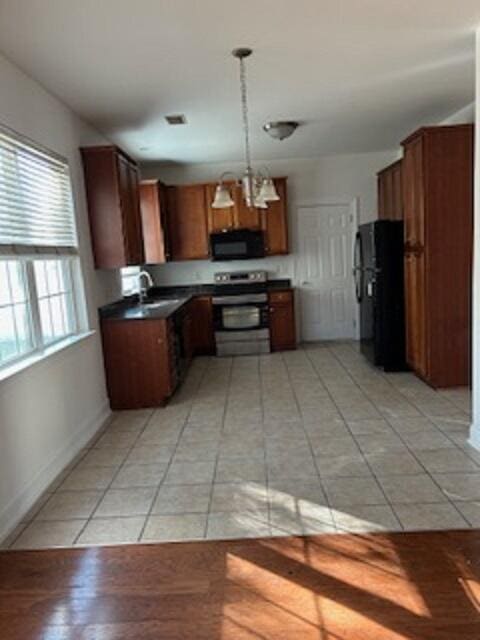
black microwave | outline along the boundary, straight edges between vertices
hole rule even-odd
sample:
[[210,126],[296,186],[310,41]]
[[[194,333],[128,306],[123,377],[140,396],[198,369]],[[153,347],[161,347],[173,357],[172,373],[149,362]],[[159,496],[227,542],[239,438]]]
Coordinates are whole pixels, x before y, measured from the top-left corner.
[[211,259],[215,261],[221,261],[260,258],[265,256],[265,249],[264,234],[262,230],[239,229],[213,233],[210,236],[210,241]]

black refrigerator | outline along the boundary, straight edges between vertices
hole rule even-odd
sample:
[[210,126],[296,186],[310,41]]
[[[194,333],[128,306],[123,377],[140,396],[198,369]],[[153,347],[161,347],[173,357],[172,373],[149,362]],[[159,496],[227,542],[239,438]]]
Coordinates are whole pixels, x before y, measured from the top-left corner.
[[403,222],[399,221],[379,220],[359,227],[356,237],[354,256],[354,276],[357,301],[360,307],[360,329],[361,351],[374,365],[381,367],[386,371],[397,371],[406,370],[405,343],[404,265],[403,260]]

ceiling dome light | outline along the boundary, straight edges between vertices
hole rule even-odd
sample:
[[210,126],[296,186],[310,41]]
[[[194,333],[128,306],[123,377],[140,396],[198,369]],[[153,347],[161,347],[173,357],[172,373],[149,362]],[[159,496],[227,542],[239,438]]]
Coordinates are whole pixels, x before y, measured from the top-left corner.
[[291,136],[296,129],[299,125],[299,123],[294,121],[276,121],[272,122],[269,122],[264,125],[263,128],[271,137],[278,140],[282,140]]

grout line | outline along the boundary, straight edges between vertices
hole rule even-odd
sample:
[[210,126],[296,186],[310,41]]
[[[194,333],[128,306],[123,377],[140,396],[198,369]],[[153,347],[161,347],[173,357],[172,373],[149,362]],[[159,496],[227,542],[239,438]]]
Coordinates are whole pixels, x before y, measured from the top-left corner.
[[84,531],[93,518],[99,506],[103,500],[106,494],[111,488],[113,483],[123,467],[140,436],[145,430],[155,410],[152,410],[146,419],[142,429],[137,432],[136,438],[134,438],[132,445],[127,449],[124,450],[127,452],[123,462],[117,467],[116,471],[113,475],[112,478],[103,491],[93,510],[90,515],[86,520],[85,524],[74,539],[71,546],[75,546]]
[[[452,500],[446,495],[441,486],[420,460],[415,449],[408,444],[402,436],[401,432],[397,431],[391,422],[392,416],[382,416],[387,423],[394,431],[408,451],[414,458],[425,473],[440,491],[447,501],[432,503],[427,502],[417,503],[402,503],[405,504],[450,504],[471,529],[471,526]],[[407,400],[408,404],[412,404],[413,407],[420,412],[421,416],[416,417],[425,417],[431,423],[435,430],[444,435],[443,433],[431,419],[431,417],[424,413],[420,407],[409,401],[408,397],[401,391],[395,388],[395,387],[388,378],[386,373],[381,377],[384,377],[385,381],[393,387],[397,393]],[[401,474],[402,476],[413,475],[421,476],[419,474]],[[381,482],[376,474],[373,475],[379,480],[377,484],[381,484]],[[393,503],[390,502],[387,497],[390,506],[394,509]],[[459,449],[453,441],[447,436],[448,439]],[[371,468],[367,460],[366,459],[367,464]],[[399,477],[397,476],[387,476],[390,477]],[[337,358],[340,363],[342,362]],[[390,452],[394,454],[394,451]],[[371,471],[374,473],[372,468]]]
[[[475,474],[480,473],[480,465],[448,433],[442,431],[434,421],[438,419],[448,419],[450,416],[432,416],[427,414],[428,400],[422,401],[427,391],[433,405],[437,399],[454,408],[459,413],[467,415],[456,403],[434,390],[427,389],[425,394],[415,394],[416,389],[412,388],[413,397],[409,395],[409,387],[396,386],[394,383],[397,379],[370,366],[360,353],[356,351],[353,344],[334,343],[317,350],[323,355],[318,361],[315,357],[315,349],[310,350],[302,345],[294,355],[289,367],[289,354],[277,354],[270,367],[266,369],[262,367],[263,358],[258,356],[256,362],[256,373],[258,380],[259,400],[258,405],[261,421],[257,426],[261,429],[264,448],[262,457],[265,473],[265,483],[267,494],[266,510],[268,517],[268,526],[272,535],[270,492],[270,485],[276,481],[270,478],[268,471],[267,441],[269,437],[265,432],[265,419],[267,415],[265,401],[268,397],[269,390],[275,390],[276,383],[289,394],[285,401],[288,408],[292,400],[299,415],[294,424],[301,426],[315,466],[316,478],[325,494],[333,520],[335,529],[341,531],[345,529],[337,527],[333,512],[338,508],[331,504],[324,485],[325,480],[337,480],[344,478],[367,477],[365,476],[338,476],[324,477],[320,474],[311,439],[312,437],[305,427],[305,422],[302,411],[302,404],[299,394],[301,390],[302,379],[295,381],[292,377],[292,367],[296,366],[295,355],[301,358],[300,369],[307,373],[307,364],[314,376],[306,378],[320,384],[323,392],[321,398],[328,399],[340,416],[347,430],[355,442],[360,457],[365,463],[384,496],[387,504],[378,506],[388,506],[393,512],[401,530],[405,529],[397,516],[395,506],[409,506],[435,504],[450,504],[458,513],[466,528],[472,528],[472,525],[443,490],[440,485],[419,458],[419,451],[404,438],[409,436],[394,427],[394,420],[407,420],[417,418],[425,419],[436,432],[442,434],[454,447],[443,449],[446,453],[455,449],[461,451],[479,467],[478,471],[446,471],[435,475]],[[341,398],[337,401],[334,395],[336,377],[325,380],[321,372],[327,370],[330,362],[338,368],[338,379],[348,381],[363,398],[379,413],[379,417],[357,418],[357,420],[381,420],[385,422],[419,466],[420,470],[416,473],[398,474],[390,476],[378,475],[371,466],[367,458],[369,454],[362,451],[357,438],[350,427],[344,413],[349,407],[342,408]],[[188,386],[189,378],[186,379],[182,389],[184,396],[177,397],[178,405],[170,405],[182,407],[185,403],[188,409],[176,437],[176,442],[158,446],[172,447],[172,452],[166,465],[166,469],[159,483],[149,487],[124,487],[128,489],[154,488],[154,496],[147,514],[134,514],[118,516],[101,516],[101,519],[143,517],[144,522],[136,542],[142,540],[148,519],[152,515],[153,508],[162,487],[191,486],[187,482],[169,485],[163,484],[172,465],[183,436],[197,404],[202,398],[201,392],[216,388],[213,382],[219,380],[217,368],[212,364],[212,359],[208,359],[202,368],[191,370],[192,384]],[[381,478],[397,478],[401,476],[423,477],[427,475],[439,489],[446,500],[440,502],[432,501],[408,503],[392,503],[388,498],[381,483]],[[162,410],[151,410],[141,428],[136,434],[130,447],[122,450],[127,453],[121,464],[116,468],[110,481],[105,489],[75,489],[60,492],[58,485],[53,492],[49,492],[49,500],[54,494],[81,491],[94,491],[102,493],[94,509],[88,518],[59,518],[58,521],[69,520],[85,520],[85,524],[70,546],[75,545],[97,511],[106,494],[111,488],[119,474],[128,464],[128,458],[158,411]],[[228,370],[228,380],[222,393],[224,399],[220,435],[220,440],[227,433],[225,429],[230,403],[233,398],[237,406],[243,378],[250,372],[249,365],[244,369],[242,365],[243,361],[238,361],[235,367],[235,358],[230,358]],[[62,471],[59,475],[66,473],[62,482],[77,468],[88,453],[95,449],[95,444],[108,432],[108,428],[115,416],[112,416],[99,433],[94,436],[85,447],[82,455]],[[220,445],[216,451],[203,537],[206,538],[208,531],[208,524],[212,503],[214,486],[224,484],[241,484],[246,481],[216,483],[220,453]],[[376,402],[381,402],[375,392],[375,382],[373,378],[381,380],[387,387],[386,395],[392,393],[392,399],[389,405],[381,408]],[[417,416],[394,416],[394,410],[388,407],[402,406],[404,403],[417,412]],[[10,541],[10,548],[16,541],[38,514],[44,503],[33,515],[16,537]],[[313,478],[297,479],[286,479],[285,481],[300,484],[313,484]],[[373,373],[372,382],[367,382],[362,386],[362,371]],[[346,510],[368,505],[347,505],[337,509]],[[279,373],[277,377],[273,376],[266,387],[265,382],[273,372]],[[225,460],[235,460],[247,457],[245,454]],[[185,512],[178,513],[165,513],[165,515],[182,515],[193,512]],[[139,466],[159,463],[157,461],[153,463],[132,463]],[[231,434],[240,433],[235,424]],[[282,422],[282,418],[277,416],[275,420],[276,425]],[[104,465],[99,465],[91,468],[111,468]],[[396,451],[378,452],[395,455]],[[233,513],[230,511],[220,511],[214,513]],[[375,437],[383,435],[374,433],[369,435]],[[203,460],[193,460],[185,462],[203,462]],[[105,450],[116,449],[108,446]],[[473,500],[467,500],[463,503],[467,504]],[[273,433],[271,437],[275,438],[277,434]],[[297,507],[297,516],[301,517]],[[58,520],[52,520],[44,522],[54,522]],[[214,401],[219,401],[217,396]],[[409,372],[409,376],[415,375]],[[193,484],[205,484],[194,482]]]
[[[332,520],[334,529],[338,530],[333,512],[333,506],[328,495],[319,472],[309,434],[305,429],[303,418],[302,419],[302,425],[309,448],[311,453],[314,466],[321,489],[326,499]],[[302,416],[300,405],[296,391],[292,381],[291,375],[288,367],[288,363],[286,363],[282,354],[282,359],[284,363],[289,381],[292,388],[293,394],[300,416]],[[313,369],[313,365],[306,350],[302,346],[302,351],[305,355],[306,360],[310,363]],[[320,379],[318,372],[314,369],[316,376]],[[301,514],[299,512],[298,515],[299,519],[302,520]]]
[[[173,460],[183,434],[187,423],[192,411],[194,403],[206,371],[205,369],[199,379],[191,398],[189,409],[185,417],[176,443],[174,446],[171,456],[164,474],[154,493],[153,499],[150,505],[150,507],[147,513],[142,527],[137,538],[137,542],[141,541],[147,525],[148,519],[151,517],[154,506],[162,487],[169,471],[172,465]],[[183,389],[185,389],[185,385],[188,381],[188,375],[187,378],[184,382]]]
[[[222,434],[220,437],[220,441],[215,459],[214,471],[211,485],[211,489],[209,499],[207,506],[207,511],[204,532],[204,539],[207,539],[209,520],[211,512],[211,508],[213,497],[214,488],[216,483],[216,478],[220,453],[220,449]],[[224,398],[224,403],[221,424],[221,434],[225,433],[224,432],[225,420],[228,409],[228,402],[231,390],[231,384],[233,373],[233,359],[231,356],[230,361]]]
[[[405,529],[404,528],[393,509],[392,505],[378,478],[365,455],[361,449],[347,421],[344,418],[345,425],[354,441],[359,451],[361,457],[370,471],[370,472],[375,483],[380,490],[390,510],[394,512],[394,516],[398,523],[401,531]],[[329,389],[326,388],[331,400],[338,410],[341,412],[336,402]],[[336,356],[333,350],[329,349],[333,358],[335,358],[343,368],[347,371],[343,364]],[[333,506],[327,493],[325,491],[329,504],[333,509]],[[307,357],[310,361],[310,358],[307,351]],[[315,463],[316,465],[316,459],[314,456]]]
[[[50,486],[55,483],[62,474],[66,474],[60,485],[56,486],[55,490],[51,492],[47,491],[43,493],[49,493],[49,499],[37,509],[33,513],[31,519],[27,522],[22,530],[10,543],[9,548],[12,548],[13,546],[28,526],[34,522],[39,513],[56,493],[67,493],[64,491],[59,491],[60,487],[68,477],[80,464],[88,454],[95,448],[94,444],[100,440],[105,435],[115,418],[116,414],[112,413],[98,432],[88,441],[87,446],[81,450],[85,452],[81,455],[78,455],[78,459],[75,459],[60,472],[57,477]],[[95,511],[100,501],[102,500],[106,490],[98,489],[84,489],[76,491],[102,491],[102,495],[93,511]],[[77,539],[90,520],[94,512],[87,518],[85,526],[75,538],[70,546],[74,546]],[[143,427],[138,433],[137,436],[143,431]],[[100,468],[111,468],[103,466]],[[123,463],[117,468],[120,469]],[[41,500],[41,495],[37,501]],[[83,520],[84,518],[75,518]],[[113,477],[117,475],[115,473]]]
[[268,470],[267,443],[265,429],[265,390],[264,371],[262,365],[264,358],[260,355],[258,362],[259,387],[260,397],[261,414],[264,448],[263,462],[264,466],[264,482],[266,494],[266,509],[268,521],[268,524],[270,535],[273,535],[271,516],[270,485],[270,476]]

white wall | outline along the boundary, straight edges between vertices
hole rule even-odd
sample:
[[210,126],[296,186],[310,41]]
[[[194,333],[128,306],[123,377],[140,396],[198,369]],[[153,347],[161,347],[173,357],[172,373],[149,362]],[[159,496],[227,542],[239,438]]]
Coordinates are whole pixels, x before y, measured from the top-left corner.
[[[344,202],[349,203],[358,197],[360,222],[367,222],[376,218],[376,173],[395,160],[396,150],[372,153],[349,155],[326,156],[313,159],[298,159],[269,161],[268,163],[256,162],[257,167],[267,164],[272,176],[288,176],[289,221],[292,256],[272,258],[248,262],[248,269],[260,268],[267,269],[272,277],[290,277],[295,283],[295,216],[297,207],[303,203],[336,202]],[[233,170],[240,175],[244,168],[243,163],[231,163],[227,166],[223,164],[198,164],[179,166],[162,164],[142,166],[142,177],[147,178],[160,178],[167,184],[184,184],[216,180],[224,170]],[[215,271],[246,268],[244,262],[213,263],[208,261],[175,262],[150,269],[157,284],[173,284],[203,282],[211,282]]]
[[[109,412],[106,395],[99,332],[0,383],[0,539],[22,514],[28,508],[54,477],[70,460],[105,419]],[[85,280],[90,327],[97,327],[97,307],[118,297],[120,293],[118,272],[94,272],[91,252],[82,173],[78,148],[83,145],[106,143],[106,140],[84,123],[59,101],[0,55],[0,123],[9,127],[68,158],[72,175],[83,275]]]
[[472,102],[461,109],[452,114],[447,118],[443,120],[438,124],[442,125],[469,124],[475,122],[475,102]]
[[[474,256],[472,293],[473,297],[472,340],[472,424],[470,432],[470,443],[480,451],[480,144],[475,144],[475,151],[474,228]],[[480,37],[480,28],[476,34],[476,95],[475,140],[480,140]]]

